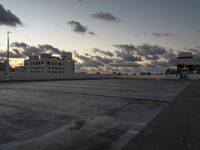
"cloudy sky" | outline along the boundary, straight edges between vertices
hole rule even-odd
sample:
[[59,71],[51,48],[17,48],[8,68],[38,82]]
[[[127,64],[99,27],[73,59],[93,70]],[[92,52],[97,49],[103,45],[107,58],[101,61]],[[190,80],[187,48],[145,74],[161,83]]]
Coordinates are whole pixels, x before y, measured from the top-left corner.
[[63,51],[72,51],[77,64],[75,68],[79,71],[96,72],[108,72],[117,71],[132,73],[143,71],[161,72],[169,67],[167,63],[168,59],[173,58],[180,51],[190,51],[197,55],[199,54],[200,46],[199,40],[200,38],[200,0],[13,0],[0,0],[0,54],[1,60],[5,57],[6,43],[6,32],[11,30],[11,45],[13,50],[11,51],[12,65],[18,65],[28,56],[48,52],[55,54],[59,54]]

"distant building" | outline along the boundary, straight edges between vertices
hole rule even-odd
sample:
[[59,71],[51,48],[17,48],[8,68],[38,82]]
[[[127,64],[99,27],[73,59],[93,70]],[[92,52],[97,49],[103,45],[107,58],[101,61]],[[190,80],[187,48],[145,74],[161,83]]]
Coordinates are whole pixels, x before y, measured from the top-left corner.
[[172,66],[176,66],[177,68],[177,73],[180,74],[181,79],[182,78],[184,78],[188,75],[186,74],[200,73],[200,58],[194,58],[193,54],[189,52],[181,52],[180,54],[179,52],[177,59],[169,60],[169,64]]
[[0,65],[0,72],[6,72],[7,67],[7,63],[5,62],[1,62]]
[[24,70],[24,66],[17,66],[19,67],[12,68],[12,70],[10,71],[15,72],[26,72]]
[[41,56],[30,56],[29,59],[25,60],[24,63],[24,72],[31,73],[47,73],[51,74],[68,73],[74,73],[74,64],[75,64],[72,58],[72,53],[66,52],[62,54],[61,57],[55,57],[50,54],[41,54]]
[[[4,62],[0,62],[0,73],[3,74],[1,73],[6,74],[7,70],[7,61],[5,60]],[[12,68],[9,64],[9,70],[12,70]]]

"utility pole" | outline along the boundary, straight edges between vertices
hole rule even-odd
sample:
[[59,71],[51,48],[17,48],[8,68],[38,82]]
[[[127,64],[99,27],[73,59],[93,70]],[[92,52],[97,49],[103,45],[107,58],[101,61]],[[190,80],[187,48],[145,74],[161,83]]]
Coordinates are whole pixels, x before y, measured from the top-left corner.
[[9,54],[10,43],[9,40],[9,34],[12,32],[7,32],[7,62],[6,60],[7,66],[7,67],[6,73],[7,77],[10,71],[9,58],[10,57]]

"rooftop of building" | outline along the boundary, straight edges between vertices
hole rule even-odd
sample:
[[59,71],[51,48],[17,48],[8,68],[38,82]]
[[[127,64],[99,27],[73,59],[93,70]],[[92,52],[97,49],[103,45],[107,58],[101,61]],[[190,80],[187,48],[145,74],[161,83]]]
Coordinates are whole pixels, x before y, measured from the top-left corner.
[[58,59],[58,60],[62,59],[66,56],[70,56],[67,58],[71,58],[72,57],[72,53],[68,52],[64,52],[63,55],[62,53],[60,57],[56,56],[51,55],[53,54],[47,53],[43,53],[39,56],[33,55],[35,56],[29,56],[29,59]]
[[179,53],[176,59],[173,59],[169,60],[169,64],[173,66],[180,65],[178,64],[185,65],[200,65],[200,58],[198,57],[194,57],[194,55],[190,52],[183,52]]
[[180,52],[178,55],[177,59],[185,59],[189,58],[192,59],[193,58],[193,54],[190,52]]
[[89,150],[104,149],[121,149],[140,131],[162,110],[191,82],[187,81],[151,80],[85,80],[79,81],[60,81],[38,82],[30,82],[4,83],[0,84],[1,91],[0,108],[1,115],[0,116],[1,123],[0,124],[0,149],[19,149],[23,150],[48,149],[85,149]]

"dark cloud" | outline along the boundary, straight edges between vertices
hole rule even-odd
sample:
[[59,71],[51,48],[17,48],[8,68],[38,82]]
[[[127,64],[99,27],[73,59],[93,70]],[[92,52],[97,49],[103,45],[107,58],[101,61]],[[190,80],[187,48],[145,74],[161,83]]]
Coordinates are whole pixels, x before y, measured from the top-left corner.
[[113,53],[112,53],[108,51],[104,51],[97,48],[93,48],[93,50],[92,51],[96,54],[105,55],[106,56],[113,57]]
[[88,31],[88,27],[84,26],[78,22],[74,21],[69,21],[68,24],[72,26],[74,31],[75,32],[83,34],[87,32]]
[[123,68],[127,67],[130,68],[136,67],[140,67],[143,66],[139,64],[134,62],[125,62],[121,61],[123,62],[116,62],[112,64],[110,64],[114,67]]
[[88,34],[92,35],[96,35],[97,34],[91,31],[90,30]]
[[173,49],[168,50],[170,51],[165,51],[167,52],[163,55],[162,56],[163,58],[167,60],[174,59],[177,57],[177,56]]
[[25,57],[21,52],[20,50],[16,49],[12,49],[13,53],[14,51],[13,55],[11,51],[11,58],[24,58]]
[[52,46],[53,45],[46,44],[44,45],[38,45],[39,49],[44,51],[48,51],[52,54],[56,54],[61,55],[64,51],[59,50],[59,49]]
[[[21,51],[16,50],[15,48],[14,50],[9,52],[10,58],[24,58],[24,55],[19,52]],[[0,54],[0,58],[3,59],[7,57],[7,52],[6,51],[2,51],[1,49]]]
[[169,65],[168,61],[153,61],[149,64],[147,64],[151,67],[162,67],[166,68],[170,66]]
[[81,71],[92,73],[100,72],[103,73],[123,72],[124,73],[132,72],[135,70],[140,70],[141,65],[134,62],[126,62],[122,61],[112,58],[110,58],[98,55],[94,55],[94,56],[90,54],[86,53],[84,57],[84,55],[81,55],[75,52],[75,58],[77,58],[82,61],[81,63],[77,63],[76,66],[76,71],[83,72]]
[[160,59],[160,55],[163,55],[167,53],[167,52],[166,48],[156,45],[144,44],[143,45],[137,46],[138,51],[138,55],[145,57],[145,59],[150,60],[156,60]]
[[[173,59],[176,58],[177,52],[176,52],[172,49],[168,49],[164,47],[158,45],[144,44],[136,46],[132,44],[118,44],[113,46],[118,49],[117,50],[115,53],[115,54],[118,58],[116,62],[113,66],[117,66],[119,64],[122,66],[128,67],[129,65],[135,68],[141,68],[137,70],[144,70],[156,72],[162,72],[166,70],[169,67],[168,62],[169,59]],[[142,66],[137,64],[139,60],[140,61],[141,61],[144,60],[148,63],[144,63]],[[121,61],[120,63],[117,62]]]
[[[128,73],[137,73],[142,71],[146,71],[154,73],[159,72],[164,72],[169,67],[168,60],[176,58],[178,52],[182,51],[176,51],[172,49],[168,49],[164,47],[158,45],[144,44],[140,45],[126,44],[117,44],[113,46],[117,49],[114,51],[107,51],[96,48],[92,49],[90,53],[80,54],[74,51],[74,55],[76,62],[76,70],[89,72],[92,73],[98,72],[107,73],[115,72]],[[25,58],[32,55],[39,55],[43,53],[61,54],[63,51],[56,48],[51,45],[47,44],[35,46],[31,46],[25,43],[20,43],[16,42],[11,44],[12,48],[10,54],[11,58]],[[196,48],[184,50],[191,52],[196,55],[200,53],[200,48],[196,47]],[[0,59],[7,57],[5,51],[0,51]]]
[[0,25],[3,25],[15,27],[18,25],[22,25],[22,23],[19,17],[18,17],[9,10],[7,10],[3,7],[4,6],[0,4]]
[[97,12],[99,13],[92,14],[90,15],[94,18],[99,19],[104,21],[108,21],[107,22],[109,21],[114,22],[120,22],[120,19],[109,13],[105,12]]
[[128,61],[134,61],[132,62],[138,61],[142,61],[141,57],[139,56],[138,55],[138,51],[139,51],[134,45],[130,44],[129,45],[127,44],[121,44],[117,45],[114,45],[114,47],[115,47],[119,50],[115,52],[119,60],[127,62]]
[[[82,61],[78,64],[79,70],[81,65],[82,66],[81,70],[92,72],[92,71],[99,72],[103,72],[105,73],[110,72],[110,73],[115,71],[116,72],[120,72],[120,70],[134,70],[133,68],[137,67],[138,68],[142,66],[136,62],[139,61],[141,61],[141,58],[137,56],[131,55],[134,54],[135,47],[129,48],[132,46],[130,45],[125,45],[123,46],[128,47],[128,50],[121,50],[112,52],[101,50],[97,48],[92,49],[92,53],[90,54],[87,53],[84,55],[77,54],[75,51],[75,58],[76,58]],[[119,47],[122,48],[122,45],[115,45],[115,47]],[[136,69],[139,70],[141,69]]]
[[7,53],[6,52],[1,50],[0,53],[0,57],[2,58],[7,57]]
[[[144,44],[140,45],[126,44],[117,44],[113,46],[116,48],[116,51],[107,51],[96,48],[92,49],[91,53],[85,53],[84,55],[78,54],[76,51],[74,54],[76,60],[77,58],[76,64],[76,68],[80,71],[84,71],[92,73],[98,72],[107,73],[115,72],[128,73],[138,73],[142,71],[146,72],[157,73],[165,72],[165,70],[169,68],[168,60],[176,58],[177,54],[180,51],[176,51],[172,49],[168,49],[164,47],[158,45]],[[197,54],[199,51],[198,47],[194,49],[187,50],[192,52]]]
[[175,35],[171,33],[159,33],[155,32],[151,34],[156,37],[171,37]]
[[87,33],[91,35],[95,35],[95,33],[91,31],[90,31],[88,27],[83,25],[79,22],[77,21],[72,21],[74,20],[68,22],[68,24],[72,27],[74,32],[78,33],[85,34]]
[[15,48],[13,49],[20,49],[21,50],[21,54],[25,56],[23,57],[33,56],[34,55],[38,56],[42,53],[45,53],[45,50],[43,49],[41,49],[37,47],[33,46],[29,46],[29,45],[25,43],[21,43],[15,42],[10,45],[13,47]]
[[35,55],[38,56],[42,54],[40,53],[47,53],[56,54],[60,55],[63,51],[64,50],[60,50],[57,48],[53,47],[53,46],[48,44],[35,46],[31,46],[25,43],[24,43],[15,42],[11,44],[11,47],[13,47],[12,51],[9,53],[11,54],[10,57],[13,58],[22,58]]
[[138,49],[132,44],[117,44],[112,46],[114,46],[114,47],[120,50],[127,51],[127,52],[136,51],[137,53]]
[[41,50],[38,48],[34,46],[31,46],[25,49],[23,49],[22,53],[26,56],[34,56],[34,55],[38,56],[42,53],[46,53],[45,52],[43,49]]
[[132,52],[122,51],[116,51],[117,56],[119,60],[126,61],[131,61],[135,62],[138,61],[142,61],[141,57],[134,55],[134,51],[132,54]]
[[26,43],[22,42],[21,43],[17,42],[13,42],[12,44],[11,42],[11,47],[16,47],[25,49],[25,48],[29,47]]
[[187,49],[187,51],[193,53],[194,57],[200,57],[200,47],[196,47],[196,48]]
[[111,52],[105,51],[96,48],[92,49],[91,53],[86,53],[83,55],[79,54],[76,52],[74,52],[74,55],[76,59],[81,60],[81,63],[77,63],[76,70],[89,72],[92,73],[97,72],[101,72],[108,73],[106,72],[111,71],[111,73],[113,68],[112,64],[113,64],[115,60],[113,57],[112,59],[113,55]]
[[156,45],[144,44],[140,46],[138,46],[136,47],[140,50],[139,51],[138,50],[139,54],[147,56],[145,55],[161,55],[166,53],[167,52],[166,48]]
[[96,61],[102,64],[109,64],[113,62],[113,59],[108,58],[99,56],[95,56],[95,61]]
[[168,62],[166,59],[165,61],[159,60],[160,61],[154,60],[156,61],[151,61],[150,63],[143,65],[142,70],[144,72],[159,73],[165,73],[168,68],[170,67]]
[[85,67],[99,67],[104,65],[102,63],[97,61],[90,57],[79,54],[76,52],[74,52],[74,56],[82,61],[82,65]]

